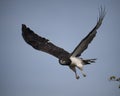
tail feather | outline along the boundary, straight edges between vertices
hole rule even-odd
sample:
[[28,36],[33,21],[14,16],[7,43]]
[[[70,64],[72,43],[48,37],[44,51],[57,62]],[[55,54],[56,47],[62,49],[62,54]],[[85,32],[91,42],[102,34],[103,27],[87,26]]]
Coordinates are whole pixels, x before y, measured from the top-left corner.
[[96,62],[94,61],[98,59],[86,59],[84,61],[83,59],[84,65],[85,65],[93,63],[94,63]]

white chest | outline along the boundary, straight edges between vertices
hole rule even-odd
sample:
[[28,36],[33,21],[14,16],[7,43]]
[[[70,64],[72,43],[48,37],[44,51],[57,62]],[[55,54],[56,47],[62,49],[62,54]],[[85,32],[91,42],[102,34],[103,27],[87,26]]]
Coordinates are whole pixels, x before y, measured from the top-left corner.
[[71,65],[74,65],[80,69],[84,68],[83,67],[83,63],[82,59],[76,57],[72,57],[71,55],[70,60],[72,61]]

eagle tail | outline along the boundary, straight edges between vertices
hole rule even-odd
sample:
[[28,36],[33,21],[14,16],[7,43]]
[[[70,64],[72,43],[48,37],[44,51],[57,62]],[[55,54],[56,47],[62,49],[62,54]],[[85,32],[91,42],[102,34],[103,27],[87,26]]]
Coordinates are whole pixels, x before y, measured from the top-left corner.
[[84,64],[85,65],[93,63],[95,63],[95,60],[98,60],[95,58],[93,59],[87,59],[83,60]]

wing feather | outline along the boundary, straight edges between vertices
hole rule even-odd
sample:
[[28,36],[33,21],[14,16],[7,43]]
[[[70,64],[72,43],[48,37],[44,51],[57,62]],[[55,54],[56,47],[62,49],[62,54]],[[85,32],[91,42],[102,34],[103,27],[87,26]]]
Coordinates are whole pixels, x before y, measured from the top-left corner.
[[52,43],[47,39],[43,37],[39,36],[33,32],[30,28],[26,27],[26,25],[22,24],[22,35],[24,39],[26,42],[27,43],[37,50],[39,50],[47,53],[56,57],[56,58],[63,59],[61,58],[66,58],[71,55],[70,54],[70,53],[66,51],[62,48],[58,47]]
[[96,25],[88,35],[81,41],[71,54],[71,55],[76,57],[80,56],[82,52],[88,48],[89,43],[91,43],[91,42],[96,35],[97,31],[97,30],[101,25],[106,13],[105,11],[105,7],[103,10],[102,6],[99,11],[99,18]]

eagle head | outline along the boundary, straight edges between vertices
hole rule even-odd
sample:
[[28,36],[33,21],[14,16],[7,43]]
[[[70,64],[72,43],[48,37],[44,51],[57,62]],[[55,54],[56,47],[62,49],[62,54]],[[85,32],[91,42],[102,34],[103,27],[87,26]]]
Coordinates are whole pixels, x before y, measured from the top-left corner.
[[63,58],[65,59],[59,59],[59,63],[62,65],[70,65],[71,64],[71,60],[67,58]]

